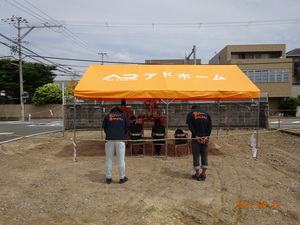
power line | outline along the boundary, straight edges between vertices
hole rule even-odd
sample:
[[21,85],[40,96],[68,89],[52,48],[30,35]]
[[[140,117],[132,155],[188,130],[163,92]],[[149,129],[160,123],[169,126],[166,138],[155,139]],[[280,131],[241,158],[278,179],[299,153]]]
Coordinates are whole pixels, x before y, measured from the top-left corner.
[[[137,27],[137,28],[141,27],[160,28],[158,27],[165,28],[173,28],[180,27],[178,28],[189,27],[196,27],[225,26],[247,26],[268,25],[291,24],[296,23],[300,23],[300,18],[296,18],[292,19],[273,20],[241,21],[230,21],[204,22],[198,21],[200,22],[180,23],[162,23],[144,22],[146,23],[136,22],[127,23],[121,22],[95,21],[86,21],[64,20],[63,23],[78,26],[98,26],[110,28],[113,27],[125,27],[123,28],[132,27]],[[15,0],[11,0],[16,3],[15,4],[7,0],[4,0],[8,3],[39,20],[44,20],[44,22],[49,21],[48,19],[38,14],[23,4]],[[62,23],[54,19],[48,15],[40,9],[31,3],[26,0],[23,0],[28,4],[36,10],[52,20],[52,22],[56,21],[55,22],[61,25]]]
[[203,22],[181,23],[135,23],[137,22],[131,23],[117,22],[85,21],[80,21],[64,20],[64,23],[67,24],[75,26],[96,26],[108,28],[118,27],[129,28],[127,27],[136,28],[142,28],[140,27],[149,28],[189,28],[193,27],[197,28],[202,27],[218,27],[223,26],[221,27],[234,26],[251,26],[268,25],[291,24],[296,24],[300,23],[300,18],[295,18],[297,19],[274,20],[249,21],[244,21],[236,22],[238,21],[230,22]]
[[[35,59],[37,58],[41,58],[50,63],[56,66],[60,66],[58,67],[65,66],[69,66],[55,63],[47,59],[54,59],[70,61],[91,62],[89,63],[102,63],[102,60],[86,59],[81,59],[67,58],[61,57],[43,56],[39,55],[31,50],[23,46],[23,53],[25,56],[35,60],[43,64],[45,64],[39,60]],[[135,62],[131,62],[113,61],[104,61],[103,59],[103,63],[112,64],[147,64],[145,63]],[[0,37],[1,36],[9,40],[14,43],[15,43],[14,41],[6,37],[0,33]],[[74,74],[72,72],[64,69],[63,72],[69,73],[70,75]],[[10,48],[11,48],[11,46],[5,43],[0,41],[0,43]],[[29,53],[33,53],[35,55],[30,55]],[[81,66],[84,67],[86,66]]]
[[[26,10],[22,9],[27,7],[23,6],[23,8],[18,6],[12,3],[7,0],[5,0],[6,2],[19,9],[20,10],[26,12],[24,11]],[[36,17],[37,16],[31,13],[27,12],[26,13],[34,17],[34,18],[38,18],[36,19],[40,20],[40,18]],[[20,4],[18,2],[15,3]]]
[[[81,59],[69,58],[61,57],[43,56],[31,56],[34,57],[39,57],[53,59],[64,60],[68,61],[72,61],[89,62],[98,63],[103,62],[99,60],[89,59]],[[257,62],[253,63],[240,63],[240,65],[248,65],[265,64],[285,64],[294,63],[292,62]],[[130,62],[114,61],[102,61],[104,62],[110,64],[146,64],[152,64],[150,63],[146,63],[134,62]],[[159,63],[151,63],[154,64],[161,64]],[[203,63],[202,65],[204,65]]]
[[[37,58],[50,59],[54,59],[68,61],[89,62],[92,63],[102,63],[102,60],[88,59],[80,59],[72,58],[60,57],[46,56],[42,56],[35,53],[35,55],[25,55],[33,59]],[[113,61],[103,61],[104,63],[111,64],[147,64],[145,63],[135,62],[131,62]],[[260,62],[258,63],[242,63],[242,65],[246,65],[263,64],[280,64],[293,63],[291,62],[269,62],[263,63],[265,62]],[[86,66],[72,65],[66,65],[64,63],[63,67],[64,66],[84,67]],[[7,44],[0,41],[0,43],[7,46],[8,47],[12,47]],[[4,36],[1,34],[0,32],[0,36]],[[54,64],[53,62],[49,61],[50,62]]]
[[[101,61],[99,60],[87,59],[81,59],[67,58],[59,57],[43,56],[34,56],[36,55],[32,56],[33,57],[40,57],[44,58],[55,59],[71,61],[76,61],[87,62],[102,63],[102,59]],[[147,63],[131,62],[114,61],[103,61],[104,63],[117,64],[145,64]]]
[[64,28],[55,29],[51,29],[54,30],[52,31],[59,32],[67,38],[74,42],[76,44],[97,54],[100,52],[100,51],[93,47],[74,33],[71,31],[60,22],[54,19],[32,4],[25,0],[29,5],[43,14],[49,18],[46,18],[30,9],[23,4],[14,0],[15,4],[12,3],[7,0],[4,0],[8,3],[39,20],[43,21],[45,26],[47,26],[47,23],[53,23],[62,27]]
[[[33,59],[34,56],[41,58],[52,65],[53,65],[59,68],[59,69],[64,71],[64,72],[72,74],[72,72],[66,69],[62,66],[59,64],[55,63],[51,61],[46,58],[43,57],[31,50],[20,44],[20,45],[23,50],[23,52],[22,52],[24,55],[29,57]],[[18,45],[18,42],[15,41],[11,39],[0,33],[0,37],[1,36],[15,44]],[[12,47],[8,45],[3,43],[2,41],[1,43],[11,48]],[[30,54],[35,54],[33,55],[28,55]]]
[[[15,58],[12,56],[6,56],[2,55],[4,56],[0,56],[0,58],[5,58],[3,59],[10,58]],[[6,44],[4,43],[0,41],[1,44]]]

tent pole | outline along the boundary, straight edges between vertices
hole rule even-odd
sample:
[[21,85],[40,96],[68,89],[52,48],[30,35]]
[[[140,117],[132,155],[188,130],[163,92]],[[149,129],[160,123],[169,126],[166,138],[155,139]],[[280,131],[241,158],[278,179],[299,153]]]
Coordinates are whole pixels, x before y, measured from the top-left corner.
[[167,105],[166,120],[167,121],[166,126],[166,139],[167,137],[165,148],[165,160],[167,160],[168,143],[167,139],[168,141],[169,122],[169,106],[168,108],[169,104],[169,99],[167,99],[166,105]]
[[[256,149],[258,149],[258,140],[259,131],[260,117],[260,98],[258,98],[257,117],[257,125],[256,140]],[[257,151],[255,159],[258,160],[258,150]]]
[[74,107],[74,114],[73,119],[74,117],[73,126],[73,145],[74,149],[73,154],[73,161],[76,162],[77,162],[77,157],[76,159],[77,154],[76,149],[77,145],[76,147],[76,97],[74,97],[73,105]]
[[102,105],[102,101],[100,101],[100,137],[102,141],[103,139],[103,134],[102,129],[103,131],[101,122],[102,120],[102,112],[103,110]]
[[219,131],[219,127],[220,113],[220,100],[218,100],[218,109],[217,122],[217,140],[218,138]]
[[65,90],[64,82],[62,82],[62,112],[61,110],[62,115],[63,129],[63,138],[65,134],[65,122],[64,109],[65,104],[66,106],[65,99],[65,94],[64,90]]
[[[232,109],[231,105],[232,101],[231,99],[229,102],[229,109],[228,111],[226,106],[226,112],[227,124],[226,135],[228,135],[228,133],[232,119]],[[229,116],[228,114],[229,111]]]
[[165,159],[167,159],[168,142],[167,140],[168,140],[169,123],[169,105],[174,99],[173,100],[169,102],[169,100],[168,98],[165,102],[162,98],[161,101],[165,103],[167,107],[166,118],[166,136],[167,138],[165,146]]

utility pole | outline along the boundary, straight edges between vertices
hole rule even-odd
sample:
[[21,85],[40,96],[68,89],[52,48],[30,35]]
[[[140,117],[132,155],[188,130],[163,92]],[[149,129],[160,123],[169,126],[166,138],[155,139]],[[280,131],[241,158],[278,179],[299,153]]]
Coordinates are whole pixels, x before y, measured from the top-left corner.
[[193,57],[194,65],[196,65],[197,64],[196,59],[196,47],[194,44],[193,47],[192,51],[189,55],[185,57],[185,62],[189,62],[188,61],[190,58],[193,53]]
[[22,19],[21,17],[16,17],[17,21],[18,37],[17,41],[18,45],[18,49],[19,63],[19,73],[20,91],[20,98],[21,116],[21,121],[24,121],[25,119],[24,113],[25,114],[24,104],[23,91],[24,93],[23,86],[23,75],[22,60],[21,43],[21,25],[20,27],[21,21],[27,23],[27,21]]
[[[27,20],[22,18],[23,17],[17,17],[13,16],[12,18],[3,20],[4,22],[8,22],[14,24],[14,27],[18,29],[17,45],[19,61],[19,73],[20,93],[20,99],[21,117],[21,121],[25,121],[24,99],[24,93],[23,82],[24,84],[23,77],[22,58],[21,43],[22,39],[28,34],[35,28],[43,28],[48,27],[46,28],[55,27],[61,27],[61,25],[54,25],[34,26],[28,26],[28,25],[24,27],[21,26],[21,23],[28,23]],[[21,29],[25,29],[24,28],[29,29],[26,33],[21,36]]]
[[103,65],[103,59],[104,55],[108,57],[107,53],[99,53],[97,54],[102,55],[102,59],[101,63],[102,61],[101,65]]

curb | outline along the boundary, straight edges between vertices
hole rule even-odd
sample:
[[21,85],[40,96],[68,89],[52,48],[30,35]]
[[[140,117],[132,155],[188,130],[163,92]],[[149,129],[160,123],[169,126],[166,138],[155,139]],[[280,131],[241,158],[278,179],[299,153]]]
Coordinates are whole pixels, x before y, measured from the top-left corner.
[[295,135],[300,137],[300,130],[298,131],[292,131],[284,130],[280,130],[280,132],[287,133],[288,134]]

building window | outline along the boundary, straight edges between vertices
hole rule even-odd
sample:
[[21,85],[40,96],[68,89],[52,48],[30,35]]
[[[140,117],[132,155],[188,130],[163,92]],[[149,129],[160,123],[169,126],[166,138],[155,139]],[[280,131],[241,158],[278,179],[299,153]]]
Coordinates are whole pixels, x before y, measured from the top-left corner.
[[299,61],[296,62],[295,60],[294,64],[294,76],[296,77],[300,77],[300,59],[299,57]]
[[273,52],[231,52],[231,60],[244,59],[262,59],[260,58],[267,59],[271,59],[278,58],[282,57],[282,52],[280,51],[277,51]]
[[261,71],[255,71],[255,77],[254,82],[261,82]]
[[261,82],[268,82],[268,70],[262,70],[261,73]]
[[246,53],[245,55],[245,59],[254,59],[254,54],[252,53]]
[[271,52],[270,55],[269,59],[270,58],[278,58],[282,57],[282,56],[281,52]]
[[284,70],[282,71],[283,75],[283,82],[288,82],[289,80],[289,71],[288,70]]
[[250,80],[254,82],[254,71],[247,71],[246,74]]
[[275,82],[275,70],[270,70],[269,73],[269,82]]
[[282,82],[283,81],[281,71],[280,70],[276,70],[276,82]]
[[265,82],[288,82],[289,80],[289,71],[287,70],[254,70],[256,71],[250,70],[245,70],[247,71],[243,71],[251,81],[256,83]]
[[239,59],[239,55],[234,53],[231,54],[231,59],[234,60],[235,59]]

